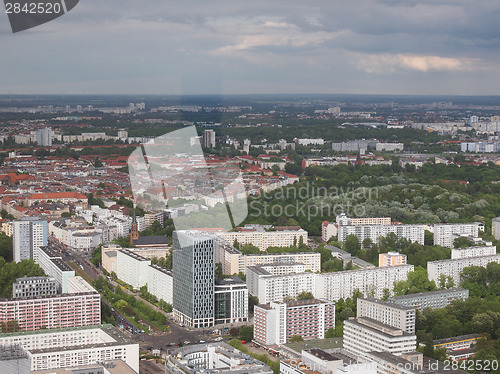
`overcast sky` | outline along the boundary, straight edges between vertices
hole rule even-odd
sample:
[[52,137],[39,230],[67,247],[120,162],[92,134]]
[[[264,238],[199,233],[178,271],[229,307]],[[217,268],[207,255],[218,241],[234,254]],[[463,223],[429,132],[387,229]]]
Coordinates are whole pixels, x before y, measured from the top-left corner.
[[6,14],[0,15],[0,93],[43,93],[175,94],[292,93],[450,94],[465,95],[500,95],[500,2],[496,0],[307,0],[202,1],[198,0],[169,1],[164,0],[81,0],[79,5],[63,17],[28,31],[12,34]]

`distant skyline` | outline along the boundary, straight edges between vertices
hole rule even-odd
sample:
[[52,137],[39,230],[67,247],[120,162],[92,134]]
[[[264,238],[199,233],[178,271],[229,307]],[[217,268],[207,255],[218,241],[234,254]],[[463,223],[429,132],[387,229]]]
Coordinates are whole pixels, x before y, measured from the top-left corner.
[[71,12],[56,20],[28,31],[12,35],[6,13],[0,25],[0,94],[167,94],[180,95],[203,94],[329,94],[482,95],[500,95],[500,41],[499,36],[500,3],[491,1],[439,0],[356,0],[348,2],[286,0],[241,2],[215,0],[211,2],[191,1],[174,3],[156,0],[141,2],[130,0],[84,0]]

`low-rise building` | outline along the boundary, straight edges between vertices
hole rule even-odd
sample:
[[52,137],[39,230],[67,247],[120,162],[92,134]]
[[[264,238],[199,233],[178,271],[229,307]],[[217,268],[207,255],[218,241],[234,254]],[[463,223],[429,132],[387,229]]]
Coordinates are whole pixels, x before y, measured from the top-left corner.
[[273,371],[267,365],[236,349],[225,343],[209,343],[211,344],[196,345],[188,346],[176,349],[165,358],[165,370],[166,374],[195,374],[203,372],[221,372],[239,374],[249,373],[256,374],[273,374]]
[[24,277],[16,279],[13,285],[13,298],[28,298],[41,296],[54,295],[57,293],[57,287],[55,279],[51,277]]

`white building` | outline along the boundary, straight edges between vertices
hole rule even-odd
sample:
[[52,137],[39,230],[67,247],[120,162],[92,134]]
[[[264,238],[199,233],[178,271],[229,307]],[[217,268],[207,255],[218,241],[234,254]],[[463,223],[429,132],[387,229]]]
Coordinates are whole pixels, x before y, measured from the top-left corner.
[[451,254],[451,259],[461,259],[471,257],[477,257],[495,255],[496,253],[496,246],[475,246],[471,247],[454,249],[456,248],[452,249]]
[[402,151],[404,148],[404,144],[402,143],[384,143],[380,142],[376,144],[376,151],[387,151],[391,152],[396,151]]
[[147,291],[159,299],[171,304],[173,303],[173,273],[159,266],[155,265],[150,265],[147,269]]
[[245,322],[248,321],[248,289],[245,283],[238,277],[232,277],[230,278],[216,279],[214,290],[214,300],[215,304],[214,308],[215,314],[215,324],[224,324]]
[[411,242],[416,242],[420,244],[424,244],[424,234],[426,226],[424,225],[416,225],[392,224],[390,225],[338,225],[338,240],[344,242],[349,235],[356,235],[361,244],[364,240],[368,238],[374,243],[378,243],[380,237],[384,237],[393,232],[398,238],[405,238]]
[[271,271],[278,272],[282,266],[287,269],[304,269],[304,264],[299,264],[295,265],[289,264],[277,265],[271,266],[256,266],[247,268],[247,284],[249,293],[258,297],[260,302],[264,304],[271,302],[280,302],[289,297],[296,298],[302,292],[310,292],[315,296],[315,280],[316,274],[308,272],[301,272],[277,275],[273,275]]
[[461,288],[452,288],[448,289],[428,292],[404,295],[391,297],[388,301],[398,304],[412,307],[422,311],[427,308],[437,309],[438,308],[444,308],[455,300],[466,300],[469,296],[469,290]]
[[322,224],[322,241],[327,243],[329,239],[333,237],[337,236],[338,231],[337,228],[337,224],[332,222],[324,221]]
[[148,283],[148,268],[151,264],[151,261],[127,249],[117,250],[117,269],[116,273],[118,278],[122,281],[130,285],[135,289],[139,289]]
[[257,229],[252,230],[245,230],[233,232],[215,232],[215,234],[226,241],[231,244],[236,240],[241,244],[252,244],[259,248],[262,252],[269,247],[289,247],[293,245],[298,245],[301,241],[307,245],[308,239],[308,232],[302,229],[296,230],[284,230],[268,231]]
[[79,328],[72,328],[52,330],[40,330],[31,332],[0,334],[0,346],[11,344],[19,344],[29,355],[31,362],[31,370],[35,371],[74,367],[89,365],[120,359],[138,373],[139,369],[139,345],[131,340],[113,326],[109,325],[99,325]]
[[59,292],[66,293],[68,292],[68,278],[75,276],[75,271],[66,264],[62,259],[61,255],[55,250],[50,247],[41,247],[36,250],[37,254],[37,258],[36,262],[44,271],[47,275],[54,278],[56,282],[57,286]]
[[294,335],[301,336],[304,340],[315,339],[323,339],[327,330],[335,327],[335,303],[324,300],[314,299],[310,300],[295,301],[284,303],[278,303],[260,304],[254,307],[254,341],[261,345],[270,346],[284,344]]
[[392,293],[395,281],[406,281],[408,277],[408,273],[415,270],[413,265],[402,265],[400,266],[387,267],[358,270],[352,270],[328,273],[317,274],[316,279],[315,296],[319,298],[335,301],[341,299],[345,299],[353,296],[355,290],[361,291],[364,296],[375,297],[381,299],[383,297],[384,289],[388,289]]
[[345,349],[363,358],[367,358],[366,354],[373,351],[382,352],[388,352],[398,356],[404,353],[415,351],[417,347],[417,340],[415,334],[411,334],[400,329],[380,322],[367,317],[360,317],[355,319],[351,319],[344,321],[344,331],[343,345]]
[[475,222],[475,223],[446,224],[434,224],[432,228],[434,236],[434,245],[438,245],[450,248],[453,248],[453,242],[456,237],[463,236],[478,237],[479,230],[484,231],[484,224],[479,223]]
[[427,265],[428,276],[430,281],[434,280],[439,285],[439,280],[442,274],[453,279],[455,287],[456,286],[460,285],[460,275],[464,268],[472,266],[478,266],[485,267],[492,262],[500,263],[500,254],[495,254],[495,255],[476,257],[470,257],[466,258],[436,261],[429,261]]
[[165,374],[187,374],[210,373],[232,373],[273,374],[273,371],[267,365],[236,349],[223,342],[206,344],[186,346],[175,350],[165,358]]
[[379,299],[369,298],[357,298],[357,317],[367,317],[388,325],[398,328],[411,334],[415,334],[416,313],[414,307],[405,306],[384,301]]
[[47,221],[35,219],[30,218],[12,222],[13,232],[13,259],[15,262],[19,262],[25,259],[34,259],[36,262],[36,254],[35,250],[42,246],[46,246],[48,233],[47,228]]

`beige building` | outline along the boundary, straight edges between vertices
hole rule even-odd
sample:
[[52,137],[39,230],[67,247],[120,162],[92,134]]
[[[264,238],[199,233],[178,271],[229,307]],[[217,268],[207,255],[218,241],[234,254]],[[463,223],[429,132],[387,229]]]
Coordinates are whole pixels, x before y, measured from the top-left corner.
[[281,230],[269,231],[253,229],[244,230],[233,232],[214,232],[217,236],[232,244],[236,240],[241,244],[252,244],[259,248],[261,251],[265,251],[268,247],[289,247],[293,245],[298,245],[301,241],[307,245],[308,239],[308,232],[302,229],[294,230]]
[[393,266],[402,265],[406,265],[407,263],[407,256],[398,252],[387,252],[389,253],[385,253],[379,254],[379,267]]
[[383,323],[400,329],[414,335],[415,331],[416,313],[415,308],[398,304],[392,303],[377,299],[371,298],[357,298],[357,317],[368,317]]

